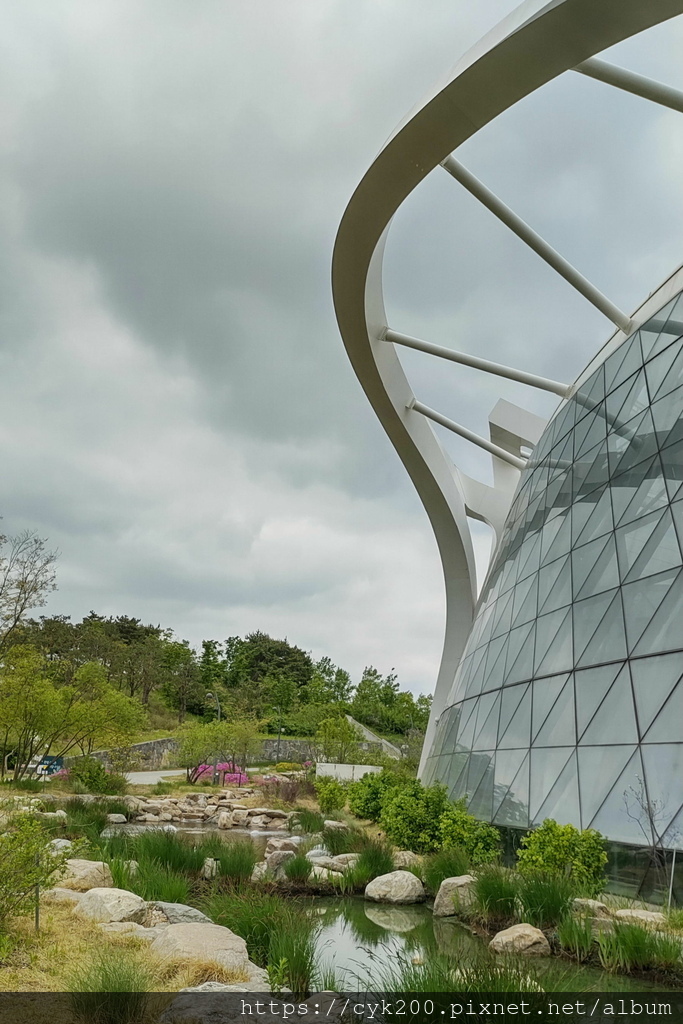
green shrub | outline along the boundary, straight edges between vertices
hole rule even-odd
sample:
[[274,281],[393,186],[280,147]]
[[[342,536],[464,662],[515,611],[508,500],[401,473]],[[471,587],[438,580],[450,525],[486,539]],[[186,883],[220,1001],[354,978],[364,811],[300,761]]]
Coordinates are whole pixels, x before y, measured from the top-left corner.
[[391,791],[385,797],[380,818],[380,823],[388,839],[400,847],[418,853],[425,853],[438,848],[441,844],[439,822],[448,804],[445,787],[437,784],[424,788],[418,780],[413,780],[402,788]]
[[150,792],[155,795],[166,795],[172,792],[174,788],[174,784],[160,780],[152,786]]
[[359,818],[379,822],[384,802],[389,792],[401,789],[415,781],[403,775],[389,769],[383,769],[382,772],[367,774],[357,781],[350,784],[348,788],[348,802],[351,812]]
[[450,849],[444,849],[426,856],[421,872],[422,878],[427,887],[432,893],[436,894],[443,880],[447,878],[456,877],[469,873],[470,865],[468,856],[462,849],[455,847]]
[[214,856],[219,862],[220,874],[233,880],[244,882],[250,879],[258,857],[254,844],[249,840],[224,843],[220,841],[220,846]]
[[519,870],[524,873],[536,871],[552,872],[570,877],[575,881],[577,889],[592,897],[597,896],[603,889],[605,880],[604,871],[607,860],[604,837],[598,831],[590,829],[580,830],[571,824],[561,825],[551,819],[546,819],[541,826],[522,837],[518,858]]
[[324,821],[323,817],[319,812],[310,810],[306,808],[302,808],[297,810],[292,822],[294,827],[303,833],[314,833],[321,832],[324,827]]
[[562,876],[544,872],[535,872],[520,876],[519,895],[523,920],[540,928],[556,925],[569,914],[572,901],[576,894],[576,890],[572,880]]
[[459,848],[465,852],[473,865],[488,863],[496,859],[500,851],[500,835],[496,827],[475,818],[459,804],[452,805],[442,813],[439,823],[439,830],[441,842],[445,848]]
[[327,827],[322,829],[322,842],[330,855],[334,856],[345,853],[358,852],[367,844],[368,840],[364,833],[357,829],[349,828],[331,828]]
[[591,918],[584,916],[567,915],[558,925],[557,930],[558,939],[562,948],[580,963],[588,959],[592,951],[594,939]]
[[48,888],[56,883],[52,873],[61,871],[68,853],[56,854],[48,846],[51,836],[38,822],[25,816],[19,816],[3,826],[0,835],[0,924],[9,917],[26,912],[34,900],[35,887]]
[[376,840],[369,840],[365,847],[361,850],[358,859],[345,873],[353,889],[364,889],[366,885],[376,877],[393,871],[394,867],[392,851],[388,845]]
[[302,763],[290,762],[279,762],[271,769],[275,772],[301,771],[303,767]]
[[283,869],[286,876],[290,881],[302,883],[307,881],[311,874],[313,867],[313,863],[308,859],[304,853],[298,853],[283,864]]
[[346,801],[346,786],[338,780],[328,776],[321,776],[315,780],[314,784],[321,811],[324,815],[333,813],[344,808]]
[[478,874],[472,886],[473,905],[476,912],[482,916],[487,922],[496,923],[510,922],[515,919],[519,884],[517,878],[509,871],[504,868],[494,865],[489,865]]
[[69,778],[78,782],[90,793],[104,793],[107,782],[107,772],[104,764],[96,758],[87,756],[79,758],[69,769]]
[[153,980],[147,968],[141,964],[135,952],[119,948],[107,948],[96,953],[92,961],[72,974],[68,981],[68,990],[72,993],[71,1000],[76,1018],[88,1024],[138,1024],[147,1018],[149,1006],[148,993],[154,989]]

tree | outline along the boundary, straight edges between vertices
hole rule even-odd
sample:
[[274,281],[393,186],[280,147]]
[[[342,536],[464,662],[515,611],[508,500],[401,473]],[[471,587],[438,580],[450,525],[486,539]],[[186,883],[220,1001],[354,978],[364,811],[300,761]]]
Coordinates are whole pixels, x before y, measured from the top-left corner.
[[14,634],[30,609],[45,605],[48,594],[56,589],[56,579],[55,564],[59,553],[46,550],[46,541],[30,531],[25,531],[13,538],[0,534],[0,654],[10,646]]
[[203,714],[205,709],[205,692],[201,683],[199,665],[195,653],[190,647],[187,641],[169,641],[165,644],[163,658],[165,671],[160,691],[166,703],[171,707],[178,711],[178,723],[182,724],[187,713]]
[[259,630],[242,638],[232,637],[227,640],[225,646],[227,668],[226,677],[226,684],[233,688],[261,682],[267,677],[283,677],[293,680],[298,691],[307,686],[313,676],[313,664],[309,654],[283,640],[274,639]]
[[305,698],[307,703],[330,704],[346,704],[350,701],[353,688],[349,673],[333,664],[329,657],[323,657],[314,664],[312,677],[306,688]]
[[258,722],[252,718],[239,721],[214,721],[207,723],[199,723],[184,727],[180,735],[181,743],[178,756],[180,766],[186,769],[188,782],[195,783],[202,772],[203,766],[224,762],[244,768],[249,759],[257,752],[260,745],[258,734]]
[[315,736],[315,743],[317,750],[316,760],[332,763],[357,763],[360,750],[359,744],[362,738],[359,729],[343,717],[326,719],[321,722]]

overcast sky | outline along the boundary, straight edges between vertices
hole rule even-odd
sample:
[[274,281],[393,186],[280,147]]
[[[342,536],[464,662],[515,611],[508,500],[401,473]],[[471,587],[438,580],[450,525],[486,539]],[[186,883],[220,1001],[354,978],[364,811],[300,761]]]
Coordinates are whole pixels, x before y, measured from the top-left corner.
[[[504,0],[20,0],[3,0],[0,46],[1,178],[0,509],[6,534],[33,529],[59,551],[58,584],[46,613],[130,615],[171,628],[192,643],[262,629],[348,668],[356,681],[366,664],[397,672],[402,686],[431,693],[441,652],[445,606],[440,564],[426,515],[348,364],[333,314],[329,278],[333,240],[346,203],[374,156],[399,121],[475,40],[517,5]],[[681,262],[683,131],[681,116],[570,73],[519,104],[461,148],[458,156],[615,301],[629,312]],[[393,328],[561,379],[573,379],[611,332],[608,323],[438,168],[396,216],[385,259],[387,306]],[[408,352],[402,359],[420,399],[483,433],[488,412],[501,396],[547,415],[555,407],[548,395]],[[683,88],[683,27],[678,19],[608,53],[607,58]],[[486,457],[457,439],[443,438],[466,472],[490,480]],[[478,526],[475,541],[482,566],[488,546],[486,529]]]

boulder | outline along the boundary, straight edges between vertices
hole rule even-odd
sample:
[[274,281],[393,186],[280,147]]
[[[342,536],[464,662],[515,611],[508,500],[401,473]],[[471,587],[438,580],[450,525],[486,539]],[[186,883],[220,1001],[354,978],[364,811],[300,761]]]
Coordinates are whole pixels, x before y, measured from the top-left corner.
[[603,903],[594,899],[580,898],[575,898],[572,902],[572,911],[578,915],[596,918],[611,918],[611,914],[607,906]]
[[475,880],[471,874],[470,875],[456,876],[446,879],[441,883],[434,902],[433,911],[434,915],[442,917],[454,916],[459,908],[466,907],[470,900],[470,886]]
[[416,867],[422,864],[422,858],[411,851],[405,850],[399,850],[394,853],[393,857],[395,869]]
[[242,827],[246,826],[249,813],[247,809],[238,808],[234,808],[232,812],[232,818],[233,826]]
[[233,824],[233,812],[229,810],[222,810],[218,813],[217,822],[218,828],[223,829],[231,828]]
[[79,891],[58,887],[42,891],[40,895],[41,900],[50,903],[66,903],[75,904],[79,902],[86,893]]
[[314,864],[309,877],[311,879],[323,881],[332,881],[336,879],[341,879],[343,876],[342,872],[329,869],[319,864]]
[[128,819],[124,814],[116,813],[108,813],[106,817],[109,824],[126,824]]
[[249,818],[249,822],[250,827],[255,828],[266,828],[268,824],[269,820],[266,815],[257,815]]
[[489,943],[489,948],[497,953],[505,953],[546,956],[550,956],[550,947],[547,939],[542,931],[527,923],[520,923],[498,932]]
[[219,861],[211,857],[207,857],[204,861],[201,873],[201,876],[205,879],[210,879],[216,877],[218,873]]
[[204,914],[196,908],[177,903],[170,903],[162,901],[151,901],[148,906],[159,911],[163,914],[169,924],[202,923],[211,923],[210,919]]
[[266,859],[267,871],[273,875],[277,880],[284,880],[286,875],[283,869],[285,864],[296,856],[295,852],[288,850],[274,850]]
[[421,881],[413,873],[403,870],[398,870],[376,877],[365,888],[365,898],[378,902],[395,903],[412,903],[419,902],[425,899],[425,891]]
[[[146,927],[138,923],[132,922],[107,922],[98,924],[99,929],[106,933],[112,934],[131,935],[142,939],[151,942],[157,933],[156,928]],[[163,925],[155,927],[166,927]]]
[[341,868],[335,865],[335,858],[325,855],[326,856],[319,855],[321,856],[307,856],[308,859],[317,867],[328,870],[339,872]]
[[[65,810],[47,811],[34,811],[35,815],[42,821],[47,823],[60,824],[67,820],[67,814]],[[26,810],[33,809],[27,807]]]
[[331,820],[324,820],[323,827],[329,829],[341,829],[346,830],[348,827],[345,822],[329,819]]
[[651,927],[666,926],[666,917],[660,912],[656,912],[633,908],[617,910],[614,915],[617,920],[622,922],[640,924]]
[[48,845],[51,850],[57,853],[61,853],[65,850],[72,848],[73,842],[67,839],[58,838],[51,841]]
[[267,872],[267,865],[265,861],[256,864],[253,869],[251,876],[251,881],[256,882],[261,881],[265,876]]
[[83,894],[77,905],[77,914],[97,922],[133,922],[142,923],[145,917],[147,907],[146,902],[140,897],[121,888],[93,888]]
[[283,838],[273,837],[268,840],[265,850],[266,859],[272,853],[278,850],[285,850],[297,853],[300,842],[300,837],[288,838]]
[[81,859],[68,859],[66,863],[66,872],[60,879],[60,887],[82,892],[95,888],[113,887],[113,879],[108,863]]
[[252,966],[249,960],[245,941],[227,928],[215,924],[199,923],[184,923],[180,924],[170,924],[165,928],[159,929],[150,946],[151,952],[160,959],[171,960],[209,962],[217,963],[228,970],[245,971]]
[[342,853],[331,858],[334,870],[341,871],[346,870],[349,866],[353,866],[358,860],[360,856],[360,853]]

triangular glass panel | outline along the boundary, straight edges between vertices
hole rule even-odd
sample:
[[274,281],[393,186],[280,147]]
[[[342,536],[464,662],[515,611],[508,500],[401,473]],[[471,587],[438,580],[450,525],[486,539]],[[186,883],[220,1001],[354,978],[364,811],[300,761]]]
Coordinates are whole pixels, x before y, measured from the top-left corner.
[[638,369],[642,361],[638,343],[633,336],[624,341],[621,346],[612,353],[604,363],[605,371],[605,394],[610,393]]
[[[681,342],[674,342],[644,365],[651,397],[653,403],[668,374],[672,372],[672,365],[681,352]],[[669,388],[663,393],[667,393],[673,388]]]
[[647,789],[649,794],[654,794],[657,801],[657,808],[653,815],[656,832],[661,836],[665,831],[683,803],[683,743],[667,744],[650,744],[646,742],[641,747]]
[[681,839],[683,836],[683,807],[670,823],[668,827],[661,834],[662,846],[666,849],[681,849]]
[[524,695],[512,717],[510,723],[500,739],[498,746],[503,749],[528,747],[530,743],[531,711],[531,688],[528,684]]
[[633,819],[634,805],[627,806],[631,789],[638,784],[638,777],[643,773],[638,749],[632,756],[600,808],[588,826],[611,837],[614,841],[642,845],[644,837],[639,822]]
[[[495,692],[483,693],[478,699],[477,718],[473,734],[473,738],[478,734],[479,729],[483,726],[497,696]],[[474,746],[473,739],[470,746]]]
[[577,667],[586,667],[625,658],[627,654],[624,619],[621,596],[618,590],[602,621],[599,625],[590,642],[577,662]]
[[498,736],[500,741],[504,734],[523,697],[526,693],[528,689],[528,685],[506,687],[503,691],[500,710],[499,727]]
[[614,745],[598,747],[578,746],[579,784],[583,827],[586,829],[636,749],[633,745]]
[[473,696],[479,693],[481,690],[483,682],[486,658],[488,653],[488,646],[486,645],[477,649],[472,659],[470,674],[465,686],[465,681],[463,681],[464,690],[462,691],[465,696]]
[[569,430],[573,427],[577,410],[577,405],[572,401],[568,401],[564,407],[559,410],[554,422],[556,423],[553,451],[556,449]]
[[592,493],[606,484],[610,474],[610,466],[608,458],[608,452],[609,438],[581,457],[581,458],[574,466],[572,476],[572,492],[575,500]]
[[683,714],[683,685],[679,682],[645,736],[645,743],[668,743],[680,741],[682,732]]
[[[683,350],[679,342],[671,348],[679,348],[675,356],[660,385],[653,398],[653,402],[660,399],[673,390],[683,384]],[[670,349],[666,349],[657,359],[667,359]]]
[[572,600],[571,585],[571,566],[569,556],[567,556],[563,559],[558,560],[562,567],[561,571],[551,588],[542,608],[538,608],[541,613],[546,613],[560,608],[569,606]]
[[683,502],[678,501],[671,504],[671,514],[672,514],[676,530],[678,536],[679,544],[683,545]]
[[478,699],[479,698],[463,701],[461,724],[458,735],[457,742],[458,749],[470,750],[475,731]]
[[613,588],[619,584],[618,564],[616,554],[616,548],[613,535],[609,535],[605,546],[600,554],[577,595],[578,600],[589,597]]
[[493,818],[494,824],[505,826],[527,827],[529,823],[529,757],[527,753],[521,766]]
[[561,773],[557,781],[534,817],[533,824],[539,824],[549,818],[561,824],[571,824],[580,828],[580,816],[576,754],[573,753]]
[[605,375],[604,364],[601,364],[595,372],[583,383],[574,396],[573,401],[580,407],[584,409],[591,410],[604,398],[605,392]]
[[603,745],[638,741],[630,676],[625,664],[605,698],[598,708],[580,740],[581,745]]
[[656,455],[648,465],[643,480],[634,488],[630,486],[629,493],[634,494],[619,521],[620,526],[643,517],[657,510],[667,504],[669,500],[663,476],[663,472],[659,455]]
[[572,546],[575,546],[577,540],[594,510],[600,496],[597,492],[588,500],[582,498],[576,501],[572,508]]
[[633,466],[647,458],[651,458],[655,451],[656,445],[652,443],[649,447],[644,444],[644,439],[650,435],[650,439],[654,442],[654,427],[650,409],[646,409],[627,424],[618,423],[608,436],[607,443],[609,458],[609,471],[611,478],[622,472],[627,471]]
[[510,627],[512,612],[512,608],[515,591],[514,589],[506,594],[502,595],[498,602],[493,616],[490,634],[491,637],[496,637],[508,632]]
[[532,748],[530,760],[530,798],[529,807],[531,821],[535,820],[538,811],[549,794],[565,766],[569,760],[574,748],[570,747],[558,748],[545,748]]
[[444,739],[439,749],[446,753],[452,752],[455,748],[457,735],[462,709],[462,705],[455,705],[446,711],[447,719],[447,725]]
[[492,707],[485,719],[478,720],[473,749],[478,750],[486,750],[494,747],[496,743],[501,694],[500,690],[496,696]]
[[580,440],[579,433],[579,425],[577,425],[575,436],[575,459],[581,459],[586,452],[591,450],[598,444],[605,440],[607,432],[607,423],[605,417],[605,406],[603,402],[591,416],[587,417],[585,427],[583,421],[580,425],[583,429],[584,436]]
[[662,328],[675,306],[676,299],[673,299],[645,323],[640,327],[641,341],[641,346],[643,350],[643,354],[646,359],[653,354],[653,349],[657,341],[662,338],[670,343],[672,339],[671,335],[665,332],[662,332]]
[[493,757],[492,752],[472,752],[470,756],[469,766],[466,791],[470,802],[489,766],[491,767],[491,788],[493,781]]
[[567,673],[553,678],[549,678],[533,681],[533,696],[532,737],[534,742],[564,686],[569,678]]
[[473,755],[470,770],[472,774],[472,763],[475,758],[486,759],[486,764],[479,783],[469,802],[469,812],[479,819],[490,820],[492,815],[494,794],[494,758],[493,751],[482,752]]
[[539,572],[539,580],[538,601],[539,613],[543,613],[546,601],[551,593],[556,584],[560,574],[569,561],[569,554],[549,564],[542,567]]
[[659,510],[634,522],[618,528],[615,532],[620,571],[623,579],[627,576],[648,541],[653,534],[664,515],[665,510]]
[[451,767],[451,775],[448,785],[448,795],[450,800],[456,801],[465,796],[469,763],[471,755],[467,752],[459,752],[454,755]]
[[615,679],[622,667],[620,663],[595,668],[577,671],[575,677],[576,710],[577,720],[577,731],[580,738]]
[[[574,693],[573,681],[570,676],[534,740],[534,746],[558,746],[576,743],[575,724]],[[537,680],[533,685],[537,687],[543,685],[544,680]]]
[[[623,403],[615,415],[613,426],[627,423],[644,410],[648,409],[650,401],[645,373],[642,369],[637,375]],[[607,400],[608,406],[610,401],[609,396]],[[624,386],[628,385],[628,380]]]
[[608,592],[577,602],[573,606],[574,628],[574,657],[577,662],[594,635],[617,591]]
[[572,612],[571,607],[566,609],[566,614],[545,656],[540,663],[535,674],[540,675],[548,675],[565,670],[570,670],[573,666]]
[[540,616],[537,620],[535,654],[535,673],[551,646],[566,616],[566,609],[562,609]]
[[681,487],[683,483],[683,446],[677,445],[665,448],[660,454],[666,484],[669,495],[672,502],[680,493]]
[[[590,510],[590,515],[585,522],[582,528],[577,534],[576,544],[583,544],[598,537],[605,535],[613,529],[612,503],[610,489],[606,487],[602,489],[595,490],[589,497],[573,507],[572,512],[573,520],[576,516],[577,510],[583,506],[587,506]],[[582,511],[579,515],[579,522],[584,517]]]
[[641,737],[645,735],[655,717],[662,707],[676,684],[683,674],[683,663],[680,653],[664,655],[646,658],[633,659],[630,664],[639,728]]
[[512,630],[509,635],[507,653],[507,661],[505,675],[506,683],[510,684],[510,672],[516,661],[524,645],[528,643],[531,632],[533,627],[533,623],[525,623],[525,624]]
[[[609,537],[601,537],[596,540],[589,542],[574,549],[572,555],[573,590],[575,597],[579,594],[587,578],[598,561],[609,541]],[[613,585],[618,585],[618,578]]]
[[563,514],[546,523],[543,530],[541,564],[546,564],[568,552],[571,546],[571,522],[569,514]]
[[683,387],[679,387],[652,405],[652,416],[660,447],[665,447],[665,438],[683,415]]
[[538,569],[540,556],[541,536],[540,530],[526,536],[523,546],[519,553],[519,568],[518,579],[522,580]]
[[[512,625],[517,626],[529,621],[536,616],[536,612],[537,592],[538,582],[537,576],[534,575],[519,583],[515,589],[514,598],[514,604],[512,618]],[[530,601],[526,600],[530,597]]]
[[681,648],[681,634],[680,611],[683,604],[683,577],[680,570],[669,591],[634,650],[634,654],[657,654]]
[[664,509],[659,523],[633,565],[625,580],[626,583],[654,575],[667,570],[680,567],[683,563],[676,533],[671,515],[668,509]]
[[509,637],[505,635],[503,644],[494,660],[490,658],[487,663],[486,676],[482,688],[482,692],[493,690],[503,685]]
[[[627,421],[632,416],[627,414],[630,408],[631,394],[639,394],[641,385],[645,386],[645,374],[642,369],[634,373],[622,382],[606,396],[606,410],[605,414],[612,425],[618,425]],[[623,407],[626,412],[626,416],[620,414]],[[641,408],[645,408],[646,403]]]
[[527,749],[515,749],[513,750],[497,750],[495,758],[495,774],[493,816],[497,811],[500,805],[528,753]]
[[[528,631],[526,640],[522,644],[521,649],[514,662],[511,662],[511,655],[509,649],[505,675],[505,686],[529,680],[533,674],[533,664],[535,641],[536,623],[532,622],[518,628],[522,631]],[[518,638],[518,634],[515,630],[515,643]],[[512,633],[509,641],[512,643]]]

